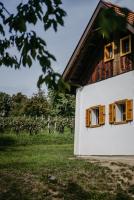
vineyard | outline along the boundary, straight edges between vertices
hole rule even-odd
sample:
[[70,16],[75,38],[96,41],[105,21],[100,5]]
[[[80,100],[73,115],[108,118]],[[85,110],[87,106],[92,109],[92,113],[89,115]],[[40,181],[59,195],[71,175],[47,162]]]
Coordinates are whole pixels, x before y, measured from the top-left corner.
[[0,117],[0,133],[17,133],[15,134],[27,133],[31,135],[40,133],[44,131],[48,133],[59,133],[63,134],[65,130],[65,129],[69,129],[71,133],[73,133],[74,127],[74,118],[64,118],[58,117],[54,118],[54,117],[43,118],[37,117],[39,118],[27,117]]
[[12,133],[19,134],[26,133],[31,135],[33,134],[37,134],[44,131],[48,133],[59,133],[63,134],[66,128],[67,129],[72,133],[73,133],[74,129],[74,123],[75,101],[75,97],[72,96],[67,94],[58,94],[58,95],[51,91],[50,91],[47,96],[43,91],[39,91],[37,94],[33,94],[33,96],[29,97],[20,93],[15,94],[11,96],[11,95],[4,93],[0,92],[0,133]]

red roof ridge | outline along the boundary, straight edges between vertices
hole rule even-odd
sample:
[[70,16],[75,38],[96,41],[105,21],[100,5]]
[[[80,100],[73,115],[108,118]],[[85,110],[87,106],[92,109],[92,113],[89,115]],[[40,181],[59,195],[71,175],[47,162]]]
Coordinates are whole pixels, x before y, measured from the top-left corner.
[[[126,7],[122,7],[116,4],[114,4],[109,1],[101,0],[101,1],[106,7],[113,8],[116,13],[120,15],[124,15],[123,10],[120,9],[124,8]],[[134,23],[134,12],[131,10],[127,8],[128,12],[127,20],[129,24],[133,25]]]
[[[104,2],[102,3],[109,7],[116,7],[120,9],[123,8],[125,8],[125,5],[124,7],[117,5],[119,4],[111,3],[111,2],[107,0],[108,1],[104,0],[101,0],[101,2]],[[134,13],[133,11],[128,8],[126,9],[128,9],[130,13]]]

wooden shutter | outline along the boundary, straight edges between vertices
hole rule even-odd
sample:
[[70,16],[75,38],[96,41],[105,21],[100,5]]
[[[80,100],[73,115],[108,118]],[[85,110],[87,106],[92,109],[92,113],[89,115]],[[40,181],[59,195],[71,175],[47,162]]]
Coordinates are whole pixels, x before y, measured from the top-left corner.
[[133,119],[133,100],[126,100],[126,121],[132,121]]
[[105,106],[99,106],[99,125],[104,125],[105,123]]
[[86,115],[85,119],[86,123],[86,127],[90,127],[91,123],[91,110],[90,109],[86,109]]
[[112,124],[115,122],[115,104],[113,103],[114,104],[109,104],[109,123]]

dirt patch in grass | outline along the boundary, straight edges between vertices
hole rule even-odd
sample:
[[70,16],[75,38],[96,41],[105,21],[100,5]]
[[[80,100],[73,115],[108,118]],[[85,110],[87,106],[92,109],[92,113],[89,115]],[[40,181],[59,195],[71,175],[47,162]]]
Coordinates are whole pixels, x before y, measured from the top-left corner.
[[[99,165],[99,166],[104,167],[106,173],[107,180],[110,180],[111,182],[111,188],[113,191],[114,194],[118,189],[124,191],[133,198],[134,198],[134,156],[113,156],[106,157],[102,156],[91,156],[87,157],[79,158],[88,160],[88,162]],[[106,169],[108,169],[107,173],[106,170]],[[108,181],[107,183],[109,184]]]

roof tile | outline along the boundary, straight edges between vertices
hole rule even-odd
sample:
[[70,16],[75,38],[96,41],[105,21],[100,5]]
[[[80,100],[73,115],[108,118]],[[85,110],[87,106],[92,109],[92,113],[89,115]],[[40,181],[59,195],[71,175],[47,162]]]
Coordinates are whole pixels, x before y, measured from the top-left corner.
[[[113,8],[116,13],[120,15],[123,15],[122,8],[123,7],[118,6],[118,5],[110,3],[110,2],[103,1],[103,2],[107,7],[112,8]],[[130,10],[129,9],[128,18],[127,16],[128,23],[129,23],[133,25],[134,25],[134,12]]]

